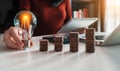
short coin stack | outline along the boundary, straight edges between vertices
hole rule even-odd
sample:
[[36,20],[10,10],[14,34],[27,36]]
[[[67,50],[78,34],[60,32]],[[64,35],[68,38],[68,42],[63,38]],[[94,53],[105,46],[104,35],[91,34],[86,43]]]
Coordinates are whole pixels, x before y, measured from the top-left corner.
[[40,51],[44,51],[42,52],[47,51],[48,51],[48,45],[49,41],[45,39],[41,39],[40,42]]
[[87,29],[86,30],[86,35],[85,33],[86,39],[86,53],[94,53],[95,51],[95,47],[94,49],[95,45],[95,29],[93,28],[89,28]]
[[63,45],[63,37],[61,36],[55,36],[54,39],[54,48],[55,46],[54,50],[57,52],[62,51]]
[[78,37],[79,33],[77,32],[70,32],[69,38],[70,42],[70,52],[78,52],[79,42],[79,38]]

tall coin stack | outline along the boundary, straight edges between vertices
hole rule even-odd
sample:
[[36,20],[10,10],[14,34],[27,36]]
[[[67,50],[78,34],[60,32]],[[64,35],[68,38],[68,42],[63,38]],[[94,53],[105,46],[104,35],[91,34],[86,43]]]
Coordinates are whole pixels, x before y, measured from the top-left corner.
[[42,52],[48,51],[48,45],[49,41],[45,39],[41,39],[40,42],[40,51],[44,51]]
[[54,48],[55,46],[54,50],[57,52],[62,51],[63,45],[63,37],[61,36],[55,36],[54,39]]
[[86,39],[85,43],[86,41],[86,53],[94,53],[95,51],[95,29],[93,28],[88,28],[90,29],[86,29],[86,35],[85,33]]
[[79,37],[78,39],[79,32],[70,32],[69,41],[70,39],[70,52],[78,52],[79,42]]

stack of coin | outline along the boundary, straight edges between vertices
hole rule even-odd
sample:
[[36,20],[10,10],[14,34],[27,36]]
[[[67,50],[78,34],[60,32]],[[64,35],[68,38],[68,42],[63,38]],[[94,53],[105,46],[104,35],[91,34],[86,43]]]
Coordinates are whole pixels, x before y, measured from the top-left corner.
[[93,28],[88,28],[90,29],[86,29],[86,35],[85,33],[86,39],[85,43],[86,41],[86,53],[94,53],[95,51],[95,47],[94,49],[95,45],[95,29]]
[[79,37],[78,39],[79,32],[70,32],[69,38],[70,42],[70,52],[78,52],[79,42]]
[[54,39],[54,48],[55,46],[54,50],[57,52],[62,51],[63,45],[63,37],[61,36],[55,36]]
[[41,39],[40,42],[40,51],[44,51],[42,52],[47,51],[48,51],[48,42],[49,44],[48,40],[44,39]]

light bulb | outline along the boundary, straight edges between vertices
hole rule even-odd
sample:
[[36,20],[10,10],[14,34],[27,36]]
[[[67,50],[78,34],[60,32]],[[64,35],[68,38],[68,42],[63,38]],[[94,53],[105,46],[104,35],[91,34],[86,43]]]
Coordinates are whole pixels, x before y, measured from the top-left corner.
[[16,27],[20,27],[23,31],[22,36],[24,44],[24,49],[31,47],[30,46],[30,38],[31,38],[35,28],[36,28],[37,22],[37,20],[34,14],[30,11],[22,11],[18,12],[14,18],[14,24]]

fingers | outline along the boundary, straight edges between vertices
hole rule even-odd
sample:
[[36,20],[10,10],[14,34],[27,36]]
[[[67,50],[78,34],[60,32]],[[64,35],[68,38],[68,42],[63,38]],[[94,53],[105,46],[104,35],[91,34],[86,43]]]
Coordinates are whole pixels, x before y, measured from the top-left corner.
[[30,42],[30,46],[33,46],[33,43],[31,39]]
[[[20,29],[21,28],[12,27],[4,33],[4,37],[3,38],[5,43],[7,47],[15,49],[23,49],[24,45],[23,40],[22,42],[23,38],[23,34],[24,30]],[[33,44],[31,40],[31,38],[32,37],[28,36],[28,40],[30,40],[30,45],[33,46]]]
[[18,48],[17,44],[13,41],[12,41],[8,32],[7,30],[4,34],[3,40],[5,43],[7,47],[15,49]]
[[13,27],[11,28],[4,33],[4,37],[3,38],[6,45],[7,46],[10,48],[19,49],[23,49],[23,44],[21,40],[21,39],[18,34],[18,29]]
[[12,27],[7,31],[9,31],[9,35],[14,38],[14,39],[20,48],[21,45],[23,45],[22,40],[19,34],[18,35],[19,29],[18,28]]
[[79,34],[81,34],[85,33],[85,28],[80,28],[76,30],[73,31],[75,32],[79,32]]

